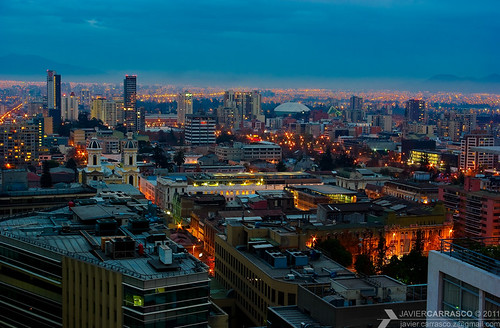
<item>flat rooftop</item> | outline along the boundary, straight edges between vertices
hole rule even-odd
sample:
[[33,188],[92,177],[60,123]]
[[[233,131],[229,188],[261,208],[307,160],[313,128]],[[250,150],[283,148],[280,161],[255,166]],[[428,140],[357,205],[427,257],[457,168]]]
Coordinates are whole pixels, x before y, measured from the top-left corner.
[[[100,246],[102,242],[101,238],[108,238],[112,236],[99,237],[94,234],[93,225],[87,226],[83,221],[77,222],[71,220],[72,212],[66,207],[57,211],[11,219],[7,218],[0,221],[0,239],[8,238],[25,244],[24,249],[35,252],[37,248],[59,255],[77,258],[125,275],[144,280],[164,278],[208,271],[204,265],[185,251],[177,256],[182,260],[176,260],[175,254],[172,265],[164,265],[170,270],[160,271],[149,263],[159,260],[159,256],[153,252],[154,244],[146,241],[150,233],[146,232],[138,234],[133,234],[124,227],[119,228],[114,236],[120,238],[128,236],[134,240],[134,257],[114,259],[105,255],[101,250]],[[157,232],[163,230],[163,224],[151,225],[151,232]],[[143,244],[145,248],[144,254],[140,255],[136,250],[139,244]],[[178,246],[173,241],[165,237],[172,247]],[[73,208],[81,207],[83,208],[88,206],[78,206]]]
[[270,307],[269,310],[277,314],[281,318],[293,327],[299,328],[308,327],[320,327],[321,324],[308,315],[299,310],[298,306],[281,306],[279,307]]
[[354,195],[358,192],[336,186],[330,185],[302,185],[300,186],[296,186],[295,189],[310,190],[314,192],[327,195],[330,194],[339,194],[350,195]]
[[321,283],[330,283],[331,279],[331,274],[333,271],[337,275],[353,275],[353,273],[344,267],[323,255],[322,254],[318,260],[310,260],[308,265],[314,269],[315,275],[302,274],[302,277],[296,275],[295,280],[289,280],[285,279],[285,275],[293,273],[292,270],[301,273],[301,269],[283,268],[274,268],[262,258],[256,254],[245,250],[240,250],[239,252],[252,263],[260,268],[265,273],[272,278],[277,280],[286,281],[290,283],[303,284],[304,282]]

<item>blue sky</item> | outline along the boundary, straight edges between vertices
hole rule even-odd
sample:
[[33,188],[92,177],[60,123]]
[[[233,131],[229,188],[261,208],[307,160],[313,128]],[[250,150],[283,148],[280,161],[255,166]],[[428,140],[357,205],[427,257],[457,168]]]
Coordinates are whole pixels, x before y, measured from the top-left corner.
[[244,1],[210,0],[173,1],[87,0],[83,1],[53,0],[0,0],[0,56],[13,55],[29,55],[30,69],[19,69],[16,74],[5,69],[3,75],[36,75],[36,62],[68,68],[66,73],[57,67],[46,67],[40,72],[50,68],[79,80],[103,79],[109,81],[118,80],[124,73],[135,73],[149,82],[213,83],[250,82],[258,84],[283,81],[314,82],[337,80],[399,80],[426,79],[437,74],[478,77],[500,72],[498,56],[500,48],[500,3],[496,0],[473,1],[453,0],[363,0],[313,1],[260,0]]

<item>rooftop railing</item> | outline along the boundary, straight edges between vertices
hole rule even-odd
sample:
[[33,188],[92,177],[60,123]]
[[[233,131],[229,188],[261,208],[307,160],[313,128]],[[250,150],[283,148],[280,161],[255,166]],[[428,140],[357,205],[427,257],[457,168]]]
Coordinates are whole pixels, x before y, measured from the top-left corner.
[[491,273],[496,275],[500,275],[500,237],[490,237],[488,238],[470,238],[448,239],[442,239],[440,252]]

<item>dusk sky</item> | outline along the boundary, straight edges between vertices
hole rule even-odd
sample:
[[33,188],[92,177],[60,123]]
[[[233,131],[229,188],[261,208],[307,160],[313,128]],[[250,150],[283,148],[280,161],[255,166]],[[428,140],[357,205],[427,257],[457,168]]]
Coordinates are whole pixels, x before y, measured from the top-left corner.
[[44,80],[45,69],[53,69],[64,76],[80,81],[119,81],[123,74],[138,74],[142,81],[169,83],[199,83],[219,85],[226,83],[278,84],[282,81],[310,84],[339,80],[413,80],[426,79],[437,74],[452,74],[461,77],[480,78],[500,71],[499,53],[500,49],[500,5],[498,0],[471,1],[457,0],[423,0],[285,1],[261,0],[243,1],[214,0],[169,1],[91,0],[79,1],[57,0],[34,0],[30,1],[0,0],[0,34],[2,42],[0,49],[0,78],[31,76]]

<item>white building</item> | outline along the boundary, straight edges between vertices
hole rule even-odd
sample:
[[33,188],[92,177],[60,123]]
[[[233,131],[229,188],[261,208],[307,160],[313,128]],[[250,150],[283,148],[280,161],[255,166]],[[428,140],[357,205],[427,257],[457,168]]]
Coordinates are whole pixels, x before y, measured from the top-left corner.
[[180,125],[184,125],[186,122],[186,115],[190,115],[193,114],[193,95],[189,91],[185,91],[185,92],[179,94],[177,98],[177,123]]
[[488,169],[494,167],[494,155],[490,153],[482,153],[472,150],[473,147],[487,147],[494,146],[494,139],[492,135],[488,134],[484,131],[475,131],[477,132],[465,135],[461,142],[460,169],[465,170],[469,170]]
[[65,120],[72,121],[77,121],[78,119],[78,99],[72,91],[69,96],[65,95],[62,97],[61,104],[61,118],[64,122]]
[[[467,247],[457,245],[455,240],[442,240],[442,250],[429,252],[427,308],[427,327],[497,327],[500,320],[500,261],[491,258]],[[492,238],[491,241],[497,248],[499,243],[498,238]],[[480,241],[485,242],[487,238]]]
[[215,130],[215,117],[211,115],[199,114],[194,114],[190,115],[186,115],[185,136],[185,140],[187,144],[192,145],[208,145],[216,143]]

